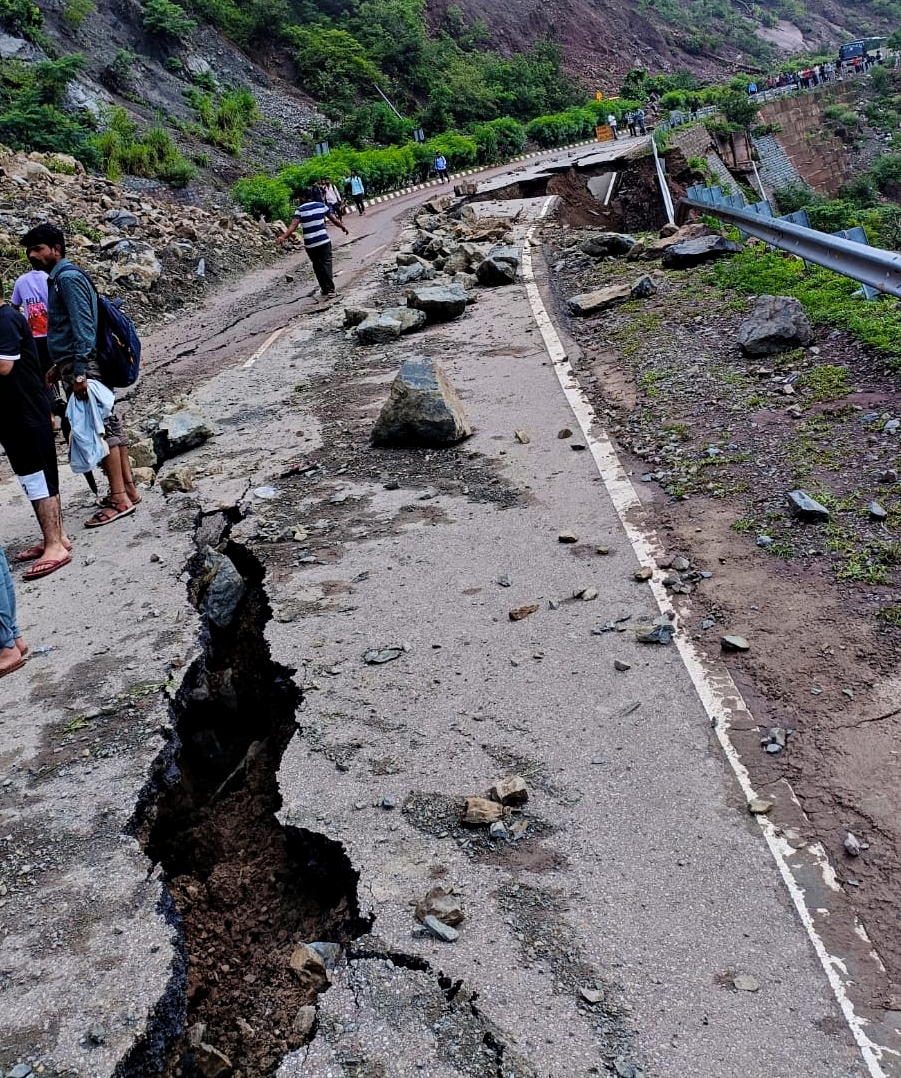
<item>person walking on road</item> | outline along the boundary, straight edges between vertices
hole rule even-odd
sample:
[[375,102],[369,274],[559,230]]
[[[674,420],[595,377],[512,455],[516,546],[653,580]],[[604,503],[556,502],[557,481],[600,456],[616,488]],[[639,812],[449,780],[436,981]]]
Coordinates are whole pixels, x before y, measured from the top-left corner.
[[627,113],[625,118],[630,137],[636,137],[636,118],[634,112],[630,110]]
[[[96,353],[98,314],[96,290],[88,275],[67,259],[64,234],[55,226],[44,224],[30,230],[21,240],[33,269],[48,272],[48,350],[52,365],[47,375],[48,384],[63,383],[67,398],[73,394],[82,401],[89,396],[88,379],[104,383]],[[94,515],[84,523],[87,528],[101,527],[134,513],[141,500],[132,476],[128,452],[128,439],[121,419],[112,411],[104,422],[105,438],[110,453],[100,462],[109,483],[109,492]]]
[[349,179],[345,181],[346,185],[350,187],[350,194],[353,199],[359,214],[363,215],[365,211],[365,200],[364,202],[365,188],[364,183],[356,170],[352,170]]
[[324,181],[324,201],[333,215],[340,220],[343,219],[343,212],[341,204],[341,197],[336,187],[332,181],[328,179]]
[[35,562],[25,572],[25,580],[34,580],[47,576],[71,562],[71,544],[63,528],[60,500],[56,446],[46,382],[28,322],[20,312],[8,304],[0,293],[0,442],[25,494],[30,500],[42,534],[42,541],[18,554],[15,560],[19,562]]
[[608,114],[608,124],[612,131],[614,140],[618,140],[618,125],[616,116],[613,114]]
[[450,182],[448,175],[448,168],[446,159],[443,154],[439,153],[435,156],[434,166],[434,170],[439,181],[444,182]]
[[4,548],[0,545],[0,678],[20,669],[24,664],[26,655],[29,649],[21,635],[17,621],[16,596]]
[[639,108],[635,114],[635,120],[638,127],[638,131],[641,136],[645,136],[647,134],[646,127],[646,115],[643,108]]
[[342,221],[322,202],[314,198],[314,192],[309,188],[304,190],[301,203],[295,210],[291,224],[276,240],[276,244],[282,245],[300,226],[307,256],[310,260],[323,297],[329,300],[337,295],[333,279],[332,245],[327,228],[327,222],[337,225],[345,234],[349,234]]

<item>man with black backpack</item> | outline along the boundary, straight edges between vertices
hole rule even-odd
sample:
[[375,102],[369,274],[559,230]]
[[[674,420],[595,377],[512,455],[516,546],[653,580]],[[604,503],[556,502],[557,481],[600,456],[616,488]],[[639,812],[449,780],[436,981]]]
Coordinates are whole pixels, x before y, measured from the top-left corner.
[[[98,322],[98,295],[90,277],[66,258],[65,236],[56,226],[44,224],[31,229],[21,240],[31,265],[48,273],[48,349],[53,365],[48,373],[48,382],[55,383],[61,380],[67,394],[85,401],[89,394],[88,380],[93,379],[108,385],[97,357]],[[84,525],[89,528],[100,527],[133,513],[141,498],[134,484],[128,453],[128,440],[121,420],[112,411],[105,420],[105,437],[110,453],[100,462],[110,484],[109,493],[98,510]]]

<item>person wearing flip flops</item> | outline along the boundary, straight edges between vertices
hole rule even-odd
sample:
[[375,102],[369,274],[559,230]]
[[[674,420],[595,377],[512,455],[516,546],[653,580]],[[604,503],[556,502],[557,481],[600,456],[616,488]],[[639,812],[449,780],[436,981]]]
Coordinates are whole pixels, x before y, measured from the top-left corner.
[[25,580],[34,580],[47,576],[71,562],[71,544],[63,528],[59,489],[57,457],[50,402],[38,354],[27,319],[17,310],[6,303],[0,286],[0,442],[25,493],[31,502],[42,533],[42,542],[19,553],[14,560],[21,562],[34,561],[26,571]]
[[16,619],[16,597],[8,564],[4,549],[0,545],[0,678],[20,669],[25,664],[25,657],[29,649],[22,637]]
[[[89,397],[88,379],[103,382],[96,356],[97,306],[96,292],[89,278],[66,258],[66,246],[64,234],[55,226],[44,224],[32,229],[22,237],[21,243],[33,268],[48,272],[48,349],[53,365],[47,375],[48,384],[63,383],[68,398],[73,392],[80,401]],[[141,498],[135,486],[128,456],[128,439],[120,418],[112,411],[105,420],[105,439],[110,453],[100,462],[110,484],[109,493],[93,516],[85,522],[85,528],[98,528],[134,513]]]

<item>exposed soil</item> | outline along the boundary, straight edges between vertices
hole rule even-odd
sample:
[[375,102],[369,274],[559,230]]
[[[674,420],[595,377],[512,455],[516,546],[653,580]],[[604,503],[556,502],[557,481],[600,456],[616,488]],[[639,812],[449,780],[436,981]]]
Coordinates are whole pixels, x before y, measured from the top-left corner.
[[149,856],[164,868],[183,937],[187,966],[186,1037],[176,1038],[169,1050],[166,1075],[207,1074],[198,1044],[210,1045],[231,1060],[236,1078],[272,1074],[285,1053],[303,1044],[309,1027],[296,1021],[299,1008],[312,1002],[316,993],[298,980],[288,962],[297,944],[319,941],[344,945],[366,927],[356,907],[356,876],[340,846],[319,835],[280,825],[276,815],[282,804],[276,776],[283,751],[296,731],[294,715],[299,695],[286,671],[272,665],[262,632],[270,613],[260,585],[261,569],[242,549],[233,544],[224,547],[250,586],[232,624],[225,630],[209,624],[206,653],[188,675],[176,706],[178,743],[174,760],[163,764],[162,791],[141,828]]
[[[711,577],[686,584],[693,597],[683,603],[688,626],[709,656],[719,658],[722,632],[739,632],[751,641],[751,652],[726,660],[759,725],[734,736],[758,789],[787,779],[807,815],[808,839],[820,839],[837,869],[848,900],[887,965],[885,983],[873,987],[875,1004],[901,981],[901,940],[896,897],[901,886],[901,817],[894,794],[901,782],[901,684],[896,673],[901,646],[901,486],[892,472],[897,466],[898,436],[882,432],[887,418],[901,414],[901,386],[883,361],[842,331],[820,330],[813,347],[761,360],[741,356],[735,334],[751,303],[723,293],[707,268],[672,273],[643,262],[595,261],[580,252],[578,242],[589,235],[549,225],[544,233],[561,319],[577,344],[573,366],[634,478],[648,518],[672,556],[683,555]],[[569,317],[563,297],[605,284],[634,279],[647,272],[654,274],[657,295],[584,320]],[[804,487],[831,507],[829,524],[802,524],[788,513],[786,491]],[[768,727],[791,729],[786,749],[772,756],[763,750]],[[849,830],[870,847],[852,861],[842,845]],[[885,522],[872,519],[866,506],[876,499],[889,513]]]

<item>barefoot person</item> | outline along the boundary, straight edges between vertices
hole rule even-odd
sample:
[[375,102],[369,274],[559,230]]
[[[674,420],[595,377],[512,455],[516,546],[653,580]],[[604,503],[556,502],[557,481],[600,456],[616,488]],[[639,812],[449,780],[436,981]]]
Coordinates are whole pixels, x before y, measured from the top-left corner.
[[4,549],[0,545],[0,678],[21,668],[24,664],[26,655],[29,649],[22,637],[16,619],[16,597]]
[[330,210],[328,206],[316,198],[313,189],[305,189],[302,195],[302,201],[295,211],[291,224],[275,241],[279,245],[285,241],[300,227],[302,231],[304,246],[310,260],[324,300],[337,296],[333,278],[332,246],[326,225],[327,221],[336,225],[347,235],[348,230],[337,216]]
[[[62,380],[67,396],[73,393],[80,399],[88,398],[88,378],[103,381],[95,352],[97,324],[97,300],[95,290],[88,276],[72,264],[65,256],[66,247],[63,233],[54,226],[44,224],[30,230],[21,240],[32,267],[48,272],[48,349],[53,365],[48,373],[48,380],[52,383]],[[128,454],[128,440],[121,420],[112,412],[105,421],[105,437],[110,453],[100,462],[111,487],[100,508],[84,525],[89,528],[101,527],[133,513],[141,499],[133,481]]]
[[58,468],[50,402],[41,365],[28,322],[22,314],[5,302],[0,284],[0,442],[7,455],[10,465],[32,505],[42,533],[42,542],[18,554],[16,561],[34,561],[25,574],[25,579],[32,580],[47,576],[71,562],[71,545],[63,529],[59,492]]

